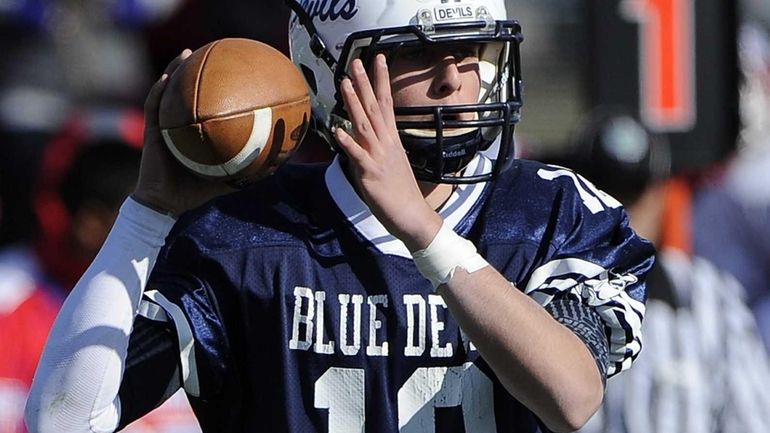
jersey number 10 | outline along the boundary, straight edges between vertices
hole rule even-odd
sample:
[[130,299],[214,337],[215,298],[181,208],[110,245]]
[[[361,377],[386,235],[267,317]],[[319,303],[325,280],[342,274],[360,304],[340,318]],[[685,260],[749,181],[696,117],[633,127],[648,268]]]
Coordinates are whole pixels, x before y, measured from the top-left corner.
[[[435,408],[461,407],[466,432],[491,433],[496,432],[493,398],[493,382],[472,363],[468,362],[462,366],[452,367],[423,367],[416,370],[398,391],[398,413],[399,433],[417,432],[430,433],[435,432]],[[328,409],[328,431],[338,433],[361,433],[365,431],[365,371],[361,369],[331,367],[315,383],[314,406],[319,409]]]

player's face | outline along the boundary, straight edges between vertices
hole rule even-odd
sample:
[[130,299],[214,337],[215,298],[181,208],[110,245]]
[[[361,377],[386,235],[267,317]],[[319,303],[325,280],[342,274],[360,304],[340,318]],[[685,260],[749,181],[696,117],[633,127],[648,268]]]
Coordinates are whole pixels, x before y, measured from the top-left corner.
[[395,107],[472,104],[477,103],[480,92],[479,55],[480,45],[471,43],[455,43],[431,46],[421,46],[401,48],[391,56],[389,64],[393,102]]

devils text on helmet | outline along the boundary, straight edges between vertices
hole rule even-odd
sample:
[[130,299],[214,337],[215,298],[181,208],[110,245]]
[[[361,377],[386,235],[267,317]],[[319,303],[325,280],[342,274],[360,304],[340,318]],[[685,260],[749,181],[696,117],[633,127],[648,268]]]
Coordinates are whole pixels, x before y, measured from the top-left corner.
[[299,3],[309,16],[312,19],[318,18],[322,21],[334,21],[338,19],[349,20],[353,18],[358,13],[357,0],[299,0]]

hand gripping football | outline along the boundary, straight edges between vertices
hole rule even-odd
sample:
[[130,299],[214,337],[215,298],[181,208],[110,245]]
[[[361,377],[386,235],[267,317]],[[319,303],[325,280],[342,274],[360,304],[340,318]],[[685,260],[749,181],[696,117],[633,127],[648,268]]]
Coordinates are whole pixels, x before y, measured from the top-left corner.
[[282,53],[266,44],[249,39],[227,38],[210,43],[194,51],[170,76],[160,102],[159,124],[163,138],[170,151],[182,165],[202,177],[222,180],[236,187],[243,187],[271,173],[290,157],[301,141],[308,127],[310,114],[310,100],[307,85],[297,67]]

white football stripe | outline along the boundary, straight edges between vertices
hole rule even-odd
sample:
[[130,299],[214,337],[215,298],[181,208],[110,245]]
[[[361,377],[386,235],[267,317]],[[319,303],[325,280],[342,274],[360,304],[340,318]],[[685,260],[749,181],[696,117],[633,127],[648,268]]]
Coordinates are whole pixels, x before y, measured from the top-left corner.
[[249,138],[241,151],[230,160],[221,165],[228,174],[233,174],[246,167],[257,158],[266,145],[272,131],[272,110],[269,106],[252,112],[254,116],[252,130]]
[[261,109],[256,110],[252,113],[254,118],[251,132],[249,137],[242,150],[230,160],[222,164],[203,164],[192,160],[181,153],[177,148],[170,136],[167,129],[160,130],[167,146],[174,156],[186,167],[195,172],[212,177],[223,177],[233,174],[246,167],[257,158],[267,143],[272,131],[272,110],[269,106]]

